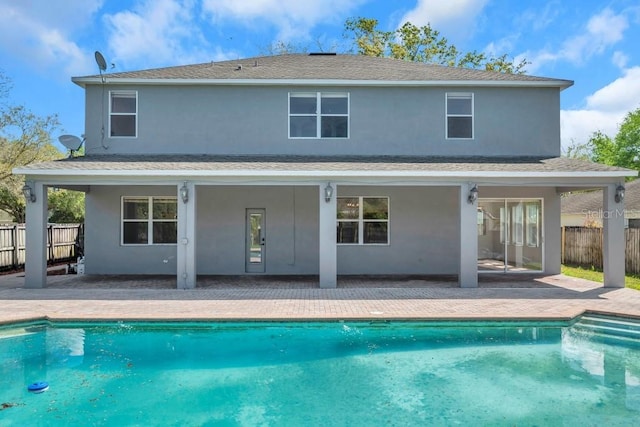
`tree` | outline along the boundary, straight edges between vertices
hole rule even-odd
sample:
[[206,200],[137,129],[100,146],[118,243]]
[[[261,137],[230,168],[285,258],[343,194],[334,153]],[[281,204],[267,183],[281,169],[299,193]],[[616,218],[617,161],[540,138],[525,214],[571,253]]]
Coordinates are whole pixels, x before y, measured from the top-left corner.
[[578,159],[583,160],[590,160],[591,158],[592,152],[588,144],[589,143],[576,143],[573,139],[571,143],[566,149],[563,149],[563,156],[565,157]]
[[474,51],[464,53],[460,51],[436,30],[432,28],[429,24],[419,27],[409,22],[404,23],[399,29],[392,31],[383,31],[378,28],[378,20],[360,17],[348,19],[345,24],[345,38],[353,40],[357,53],[370,56],[383,57],[390,57],[410,61],[430,63],[454,67],[475,68],[484,68],[485,70],[519,74],[524,73],[524,67],[529,63],[525,60],[518,62],[510,61],[507,54],[495,57]]
[[627,114],[620,127],[618,132],[615,137],[616,155],[616,165],[626,167],[631,169],[640,170],[640,107],[634,111]]
[[612,138],[599,131],[594,132],[584,148],[589,152],[589,159],[595,162],[614,166],[618,166],[636,170],[640,170],[640,107],[634,111],[628,113],[621,124],[616,135]]
[[9,106],[4,102],[10,86],[10,81],[0,72],[0,94],[2,94],[0,105],[0,209],[10,214],[15,222],[24,222],[25,212],[25,204],[21,189],[24,184],[24,177],[11,174],[13,168],[36,162],[59,159],[62,155],[51,143],[51,134],[58,125],[58,121],[55,115],[44,117],[37,116],[23,106]]
[[74,191],[62,189],[50,189],[49,188],[48,194],[49,222],[56,223],[84,223],[84,209],[85,193],[78,191]]

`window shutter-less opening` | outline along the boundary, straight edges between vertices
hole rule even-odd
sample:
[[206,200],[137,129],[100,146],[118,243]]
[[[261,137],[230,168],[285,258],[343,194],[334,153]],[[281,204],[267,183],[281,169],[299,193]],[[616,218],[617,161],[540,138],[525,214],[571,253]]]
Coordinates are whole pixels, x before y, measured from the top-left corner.
[[337,244],[389,244],[389,232],[388,228],[389,218],[389,197],[337,197]]
[[109,135],[112,137],[137,137],[137,92],[114,92],[110,92],[110,131]]
[[349,137],[349,94],[336,92],[296,92],[289,94],[289,138],[301,138],[318,139],[341,138],[345,139]]
[[446,96],[446,121],[446,139],[473,139],[473,94],[469,93],[448,93]]
[[136,197],[124,196],[122,200],[122,232],[121,241],[123,245],[177,244],[177,197]]

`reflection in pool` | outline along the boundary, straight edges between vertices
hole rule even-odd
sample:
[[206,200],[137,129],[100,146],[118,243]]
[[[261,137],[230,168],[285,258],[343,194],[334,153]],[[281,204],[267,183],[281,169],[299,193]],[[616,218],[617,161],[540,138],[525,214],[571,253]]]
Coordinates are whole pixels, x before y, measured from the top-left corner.
[[[640,325],[618,319],[585,317],[576,323],[486,322],[180,323],[59,323],[26,324],[0,328],[0,425],[239,425],[243,426],[386,425],[640,425],[640,340],[635,338]],[[40,394],[28,393],[28,384],[47,380],[50,389]]]

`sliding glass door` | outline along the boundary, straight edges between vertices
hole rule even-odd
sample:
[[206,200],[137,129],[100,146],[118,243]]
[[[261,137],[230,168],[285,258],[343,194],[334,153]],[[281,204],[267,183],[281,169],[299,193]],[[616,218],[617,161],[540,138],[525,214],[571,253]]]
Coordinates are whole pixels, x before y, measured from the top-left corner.
[[477,217],[478,249],[478,272],[494,272],[543,271],[542,218],[542,199],[479,199]]

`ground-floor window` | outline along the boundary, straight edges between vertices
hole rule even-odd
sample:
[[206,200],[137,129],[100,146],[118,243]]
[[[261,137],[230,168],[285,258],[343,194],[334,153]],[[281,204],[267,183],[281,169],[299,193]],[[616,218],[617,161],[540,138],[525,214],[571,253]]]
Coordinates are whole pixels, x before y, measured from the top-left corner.
[[542,199],[478,199],[478,265],[479,271],[541,271],[543,266],[542,228],[543,208]]
[[388,244],[389,240],[389,201],[388,197],[337,197],[337,243],[342,244]]
[[122,224],[121,243],[127,245],[176,244],[177,240],[177,198],[164,196],[158,197],[134,196],[123,196],[122,200],[121,219]]

